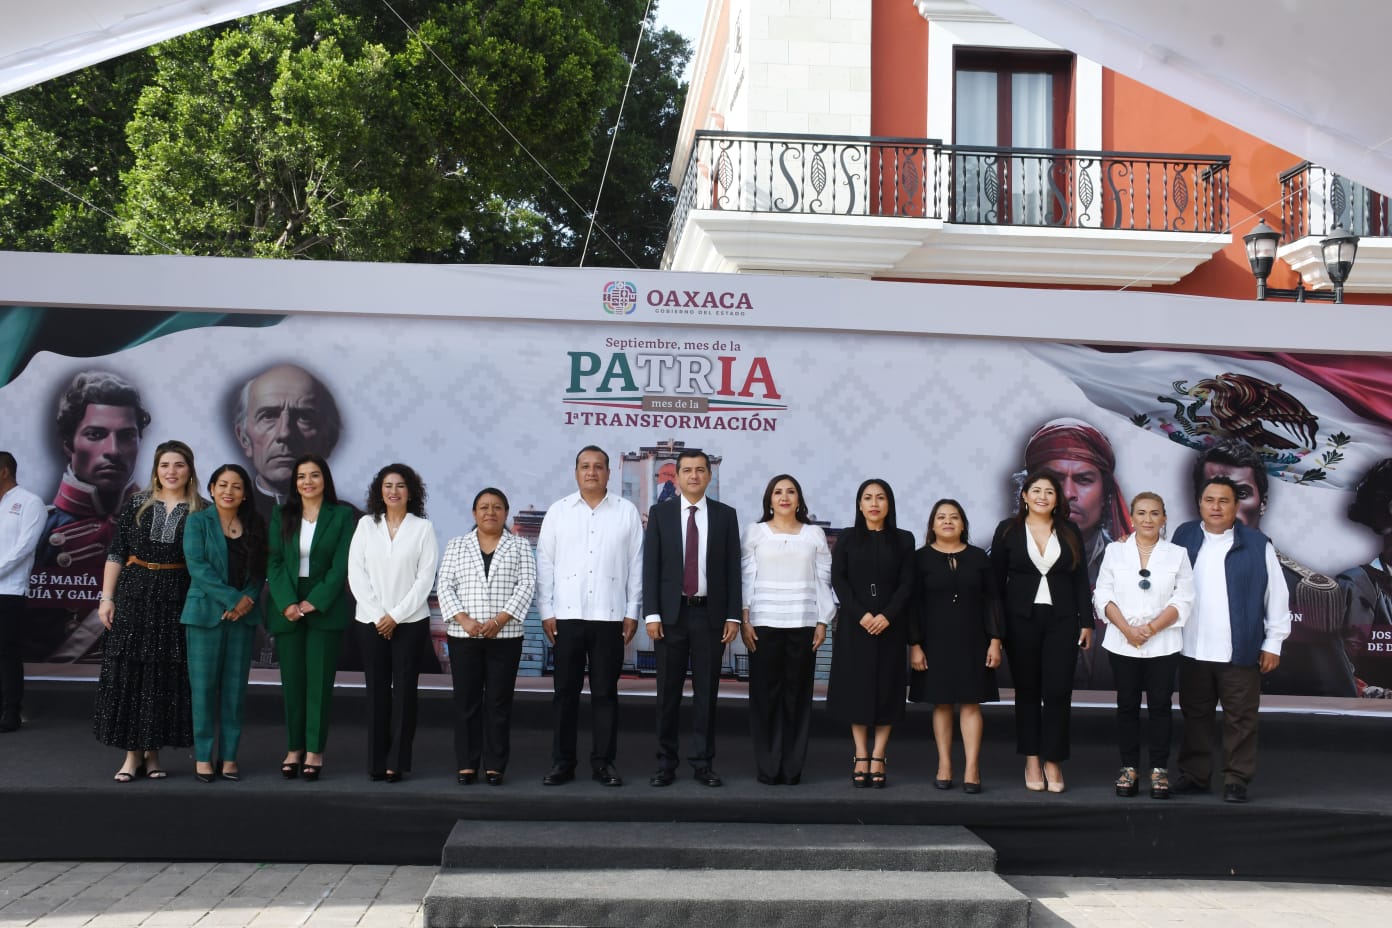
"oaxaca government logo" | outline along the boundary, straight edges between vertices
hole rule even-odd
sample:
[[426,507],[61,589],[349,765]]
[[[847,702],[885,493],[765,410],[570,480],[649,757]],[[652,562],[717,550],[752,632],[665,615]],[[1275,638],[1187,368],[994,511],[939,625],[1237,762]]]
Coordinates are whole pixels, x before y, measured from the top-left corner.
[[630,315],[635,311],[638,304],[638,295],[636,287],[632,282],[624,281],[610,281],[604,286],[603,295],[603,305],[606,312],[612,315],[623,316]]
[[605,338],[604,351],[566,351],[568,374],[563,400],[565,425],[773,432],[788,406],[776,383],[773,366],[767,356],[745,352],[739,342],[730,339]]

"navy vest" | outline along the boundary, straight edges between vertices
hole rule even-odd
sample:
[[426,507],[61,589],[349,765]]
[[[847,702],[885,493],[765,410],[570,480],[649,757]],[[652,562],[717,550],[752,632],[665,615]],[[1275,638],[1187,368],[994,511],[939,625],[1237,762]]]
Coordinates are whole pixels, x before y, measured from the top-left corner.
[[[1268,540],[1263,533],[1238,522],[1234,524],[1234,542],[1225,560],[1225,570],[1232,649],[1231,664],[1243,666],[1257,666],[1265,634],[1265,596],[1268,583],[1265,555]],[[1173,542],[1187,549],[1192,566],[1205,539],[1201,521],[1182,524],[1175,532]]]

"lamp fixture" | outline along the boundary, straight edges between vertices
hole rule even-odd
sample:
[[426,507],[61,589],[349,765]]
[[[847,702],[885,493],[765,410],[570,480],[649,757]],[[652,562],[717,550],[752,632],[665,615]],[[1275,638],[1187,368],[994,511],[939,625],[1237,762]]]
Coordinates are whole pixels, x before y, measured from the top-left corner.
[[1344,286],[1355,262],[1359,237],[1338,225],[1320,243],[1325,270],[1333,287],[1332,291],[1307,291],[1302,281],[1294,289],[1268,287],[1266,281],[1273,267],[1280,238],[1279,233],[1261,220],[1253,231],[1243,237],[1248,261],[1257,284],[1257,301],[1273,298],[1293,300],[1297,302],[1318,301],[1342,303]]

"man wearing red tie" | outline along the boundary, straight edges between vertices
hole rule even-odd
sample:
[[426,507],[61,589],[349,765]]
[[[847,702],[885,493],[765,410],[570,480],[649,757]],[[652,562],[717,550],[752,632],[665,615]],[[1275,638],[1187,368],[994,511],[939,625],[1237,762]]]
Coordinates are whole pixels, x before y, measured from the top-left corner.
[[662,788],[673,782],[678,761],[678,722],[688,659],[692,670],[694,716],[690,757],[696,780],[705,786],[720,787],[723,781],[713,768],[715,707],[724,648],[738,634],[742,603],[739,529],[735,509],[705,496],[711,478],[710,459],[703,451],[687,449],[677,457],[677,497],[653,505],[648,518],[643,552],[643,603],[647,632],[654,642],[657,670],[657,725],[659,766],[649,783]]

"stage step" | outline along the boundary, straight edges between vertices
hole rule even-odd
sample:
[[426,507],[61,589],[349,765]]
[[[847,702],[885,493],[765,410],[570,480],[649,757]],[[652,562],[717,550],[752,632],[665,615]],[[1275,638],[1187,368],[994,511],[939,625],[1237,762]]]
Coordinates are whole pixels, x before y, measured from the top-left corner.
[[442,857],[443,865],[425,898],[426,928],[463,928],[475,926],[592,926],[608,928],[675,928],[682,926],[760,928],[872,925],[882,928],[934,925],[1027,928],[1030,901],[994,874],[995,852],[964,828],[933,826],[765,825],[706,823],[601,823],[460,821],[453,830]]
[[454,826],[442,854],[443,869],[640,869],[994,871],[996,851],[965,828],[953,826],[893,826],[679,822],[534,822],[461,820]]

